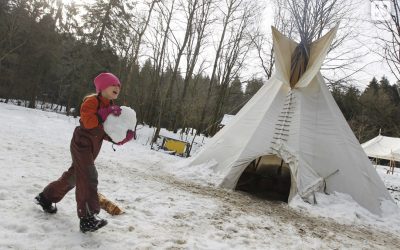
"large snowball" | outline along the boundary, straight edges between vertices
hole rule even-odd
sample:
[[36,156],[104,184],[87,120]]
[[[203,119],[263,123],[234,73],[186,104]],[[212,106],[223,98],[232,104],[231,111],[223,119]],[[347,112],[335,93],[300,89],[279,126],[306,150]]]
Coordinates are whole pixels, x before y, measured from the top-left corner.
[[126,134],[128,130],[132,130],[132,132],[135,128],[136,122],[136,114],[134,110],[130,108],[125,106],[121,106],[122,111],[120,116],[117,116],[110,114],[107,118],[103,125],[106,133],[113,141],[117,143],[122,141],[122,140],[126,138]]

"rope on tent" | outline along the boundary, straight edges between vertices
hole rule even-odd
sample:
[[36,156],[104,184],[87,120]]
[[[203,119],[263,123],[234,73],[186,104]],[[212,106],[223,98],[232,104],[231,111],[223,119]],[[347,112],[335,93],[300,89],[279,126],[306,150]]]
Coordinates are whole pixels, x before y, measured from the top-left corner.
[[396,192],[400,192],[400,189],[388,188],[386,189],[392,191]]
[[324,178],[323,177],[324,185],[324,193],[328,195],[330,194],[326,191],[327,187],[326,180],[332,176],[338,173],[339,171],[339,169],[336,170]]
[[295,98],[294,94],[292,90],[290,90],[286,96],[281,112],[278,119],[278,123],[275,124],[273,140],[271,143],[273,145],[271,148],[272,151],[278,151],[273,146],[279,144],[279,141],[287,141],[289,136],[289,128],[293,117],[294,111],[295,105],[294,107],[295,101],[294,103]]

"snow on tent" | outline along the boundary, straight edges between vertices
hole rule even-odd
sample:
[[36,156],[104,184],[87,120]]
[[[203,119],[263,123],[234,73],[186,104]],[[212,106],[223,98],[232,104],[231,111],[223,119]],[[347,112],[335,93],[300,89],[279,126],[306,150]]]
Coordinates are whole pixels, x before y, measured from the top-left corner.
[[328,89],[320,72],[320,68],[336,33],[338,26],[324,36],[313,42],[308,47],[290,40],[272,27],[276,67],[276,72],[270,79],[235,116],[231,122],[215,135],[193,159],[191,165],[208,164],[224,178],[219,185],[224,188],[248,191],[254,193],[264,193],[271,196],[275,193],[279,196],[285,195],[288,202],[297,194],[310,201],[315,197],[314,192],[323,191],[327,193],[339,192],[348,194],[361,205],[376,214],[382,214],[381,204],[385,201],[394,202],[346,121]]
[[367,155],[372,158],[388,160],[390,161],[390,168],[393,174],[394,168],[394,162],[396,161],[400,162],[400,138],[391,137],[383,136],[379,134],[378,136],[362,144],[362,147]]
[[218,126],[219,131],[221,129],[229,123],[233,119],[234,115],[224,114],[223,118],[219,125]]
[[222,121],[220,123],[221,127],[225,126],[233,119],[234,115],[224,114]]

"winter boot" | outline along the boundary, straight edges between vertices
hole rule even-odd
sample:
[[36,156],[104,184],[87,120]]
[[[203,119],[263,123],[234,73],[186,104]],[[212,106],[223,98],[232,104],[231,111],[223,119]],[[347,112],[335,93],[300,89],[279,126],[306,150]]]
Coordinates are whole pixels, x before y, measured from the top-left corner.
[[81,232],[85,233],[89,231],[89,232],[93,232],[101,228],[106,225],[107,225],[107,220],[98,218],[97,219],[94,215],[88,217],[80,219],[80,228]]
[[43,195],[43,193],[41,193],[35,197],[35,203],[41,206],[44,211],[48,213],[53,214],[57,212],[57,207],[55,205],[53,206],[52,202],[47,200]]

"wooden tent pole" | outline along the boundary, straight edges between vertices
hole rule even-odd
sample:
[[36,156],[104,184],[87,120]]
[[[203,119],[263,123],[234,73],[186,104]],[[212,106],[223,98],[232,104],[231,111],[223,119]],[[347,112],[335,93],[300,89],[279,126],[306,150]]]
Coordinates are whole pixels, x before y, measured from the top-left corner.
[[395,164],[394,160],[391,160],[391,170],[392,176],[394,173],[394,168]]

